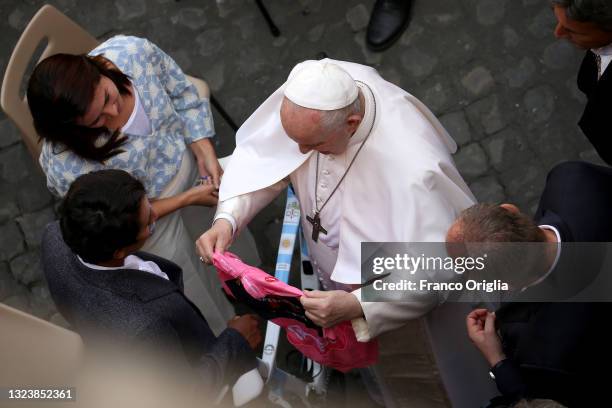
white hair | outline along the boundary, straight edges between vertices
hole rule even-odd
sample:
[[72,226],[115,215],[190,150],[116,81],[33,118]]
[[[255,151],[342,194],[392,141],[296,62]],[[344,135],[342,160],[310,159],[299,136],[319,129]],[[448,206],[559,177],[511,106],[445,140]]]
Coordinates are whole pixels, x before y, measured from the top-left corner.
[[362,107],[359,95],[362,95],[360,90],[359,94],[355,101],[345,107],[334,110],[320,110],[305,108],[296,104],[287,98],[286,97],[286,102],[290,109],[297,111],[304,110],[314,110],[320,112],[320,120],[319,124],[325,132],[329,132],[342,126],[346,123],[346,119],[351,115],[356,114],[360,114]]

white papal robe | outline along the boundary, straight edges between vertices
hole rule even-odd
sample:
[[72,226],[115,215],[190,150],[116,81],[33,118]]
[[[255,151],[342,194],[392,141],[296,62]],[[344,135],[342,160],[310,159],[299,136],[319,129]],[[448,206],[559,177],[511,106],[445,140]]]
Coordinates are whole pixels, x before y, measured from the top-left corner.
[[[461,210],[472,205],[476,201],[456,168],[451,156],[456,150],[456,144],[428,108],[407,92],[383,79],[373,68],[353,63],[329,60],[345,69],[356,81],[365,99],[365,117],[350,142],[346,152],[339,155],[319,155],[319,184],[315,198],[316,152],[300,153],[297,144],[286,135],[280,121],[280,110],[285,84],[272,94],[239,129],[236,138],[236,148],[224,173],[216,219],[225,218],[234,224],[235,233],[244,228],[255,214],[284,189],[289,181],[293,184],[302,209],[302,224],[306,238],[311,236],[312,226],[305,217],[313,214],[316,199],[320,208],[338,182],[361,144],[365,144],[338,190],[321,212],[321,223],[328,233],[319,235],[318,243],[307,238],[311,258],[324,288],[331,289],[338,288],[349,289],[361,283],[360,260],[361,242],[443,242],[447,230]],[[438,293],[416,293],[410,303],[361,302],[365,318],[352,322],[359,340],[364,341],[400,326],[408,320],[424,315],[443,300]],[[360,300],[360,291],[354,292]]]

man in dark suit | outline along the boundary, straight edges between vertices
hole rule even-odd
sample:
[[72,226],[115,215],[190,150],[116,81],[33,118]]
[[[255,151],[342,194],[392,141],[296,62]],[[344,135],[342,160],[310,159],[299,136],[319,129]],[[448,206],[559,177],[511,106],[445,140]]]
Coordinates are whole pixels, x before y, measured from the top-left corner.
[[[607,341],[602,323],[609,319],[610,303],[552,302],[547,300],[567,300],[591,283],[602,270],[604,253],[599,245],[581,245],[576,252],[569,245],[561,246],[565,242],[612,242],[612,218],[609,214],[612,207],[612,169],[580,162],[567,162],[557,166],[550,172],[534,220],[522,213],[513,204],[478,204],[463,211],[448,232],[447,241],[451,243],[486,242],[492,248],[491,243],[506,242],[549,243],[541,256],[544,274],[529,281],[524,281],[517,301],[503,304],[495,313],[484,309],[476,309],[467,316],[468,335],[491,366],[491,373],[506,403],[523,397],[554,399],[569,406],[589,406],[586,401],[599,399],[604,388],[598,386],[600,369],[610,361]],[[543,287],[560,289],[556,294],[539,290]],[[608,284],[603,293],[609,293],[611,288]]]
[[578,75],[578,87],[587,97],[587,103],[583,114],[579,122],[579,126],[605,162],[612,165],[612,139],[610,135],[608,115],[612,107],[612,75],[608,69],[612,56],[612,0],[553,0],[554,12],[558,22],[554,32],[556,37],[566,39],[580,48],[587,50]]
[[243,374],[255,368],[256,362],[253,350],[261,341],[257,320],[251,315],[236,317],[228,323],[228,327],[216,338],[198,308],[184,295],[181,268],[169,261],[143,252],[137,252],[154,230],[156,214],[146,196],[143,184],[122,170],[103,170],[80,176],[74,181],[60,208],[60,221],[49,224],[43,236],[42,249],[42,263],[51,294],[60,312],[84,339],[85,344],[93,347],[112,341],[113,345],[130,350],[152,348],[168,357],[182,359],[198,373],[200,389],[206,390],[213,399],[224,385],[231,385]]

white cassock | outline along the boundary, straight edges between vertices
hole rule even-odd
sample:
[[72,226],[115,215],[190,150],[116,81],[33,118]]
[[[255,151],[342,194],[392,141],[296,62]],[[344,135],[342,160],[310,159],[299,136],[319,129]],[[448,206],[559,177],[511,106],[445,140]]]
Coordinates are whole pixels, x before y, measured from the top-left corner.
[[[343,68],[355,79],[365,99],[365,115],[345,152],[338,155],[319,155],[313,151],[306,154],[300,153],[298,145],[287,136],[280,122],[280,109],[286,84],[282,86],[263,103],[239,129],[236,138],[237,146],[225,171],[220,191],[220,202],[215,219],[224,218],[233,223],[235,233],[241,231],[258,211],[265,206],[291,182],[301,205],[303,227],[311,259],[324,289],[350,289],[361,283],[361,242],[443,242],[448,229],[460,211],[474,204],[475,199],[455,167],[451,154],[456,151],[456,145],[434,115],[417,99],[400,88],[384,80],[373,68],[354,63],[326,60]],[[405,303],[361,302],[365,319],[354,319],[353,324],[358,339],[363,342],[400,326],[408,320],[421,317],[442,301],[438,293],[431,292]],[[365,141],[364,145],[347,175],[320,214],[321,223],[328,233],[320,234],[317,243],[310,239],[312,226],[305,217],[314,213],[316,199],[320,208],[339,181],[360,146]],[[317,156],[319,157],[317,194],[315,198],[315,181],[317,177]],[[360,300],[360,291],[354,292]]]

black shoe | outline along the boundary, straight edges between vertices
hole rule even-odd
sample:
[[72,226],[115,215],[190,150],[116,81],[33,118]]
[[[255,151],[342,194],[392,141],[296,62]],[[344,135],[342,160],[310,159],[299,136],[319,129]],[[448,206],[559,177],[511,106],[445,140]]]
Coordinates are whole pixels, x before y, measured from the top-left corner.
[[374,51],[381,51],[390,47],[400,36],[408,24],[410,17],[410,13],[412,0],[377,0],[373,8],[369,23],[367,29],[366,43],[369,48]]

